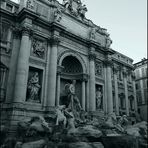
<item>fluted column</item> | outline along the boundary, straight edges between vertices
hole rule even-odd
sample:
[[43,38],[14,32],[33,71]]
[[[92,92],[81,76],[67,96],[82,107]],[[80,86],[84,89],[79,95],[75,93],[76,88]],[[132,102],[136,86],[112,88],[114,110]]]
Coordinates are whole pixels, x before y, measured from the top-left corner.
[[60,73],[57,73],[57,86],[56,99],[56,106],[58,106],[60,102],[59,103],[60,99],[60,82],[61,78]]
[[12,40],[13,44],[11,57],[10,64],[8,79],[7,91],[6,96],[6,102],[12,102],[12,97],[14,94],[15,79],[16,75],[17,63],[19,55],[20,41],[20,36],[21,38],[19,30],[15,29],[13,32],[13,42]]
[[50,61],[49,68],[49,76],[48,91],[48,97],[46,105],[49,106],[55,106],[56,90],[56,82],[57,74],[56,76],[57,72],[57,52],[58,48],[59,38],[58,36],[53,36],[50,41],[51,45]]
[[85,112],[86,102],[86,83],[84,78],[82,81],[82,107]]
[[125,97],[126,111],[127,116],[129,116],[129,106],[128,93],[127,80],[127,73],[125,69],[124,69],[123,73],[124,81],[124,85]]
[[132,78],[132,82],[133,88],[134,102],[134,107],[136,108],[134,108],[137,113],[138,108],[137,110],[137,98],[136,93],[135,80],[135,75],[133,73]]
[[92,47],[90,52],[89,55],[89,72],[90,76],[89,89],[89,110],[91,111],[95,111],[96,109],[96,104],[95,91],[96,93],[95,88],[95,61],[94,63],[95,57],[96,57],[94,51],[96,50]]
[[119,100],[118,95],[119,91],[118,93],[118,87],[117,74],[118,70],[117,67],[114,67],[114,78],[115,92],[115,104],[116,110],[116,114],[119,115]]
[[18,60],[18,62],[16,74],[15,86],[14,95],[14,102],[24,102],[26,98],[27,81],[28,76],[29,64],[29,57],[30,53],[31,43],[29,39],[30,31],[31,31],[30,28],[24,27],[22,30],[22,36],[20,48]]
[[108,113],[112,113],[113,111],[113,100],[112,87],[111,72],[111,68],[112,64],[111,60],[107,60],[105,61],[106,67],[106,80],[107,78],[106,84],[107,88],[106,86],[107,90],[107,111]]

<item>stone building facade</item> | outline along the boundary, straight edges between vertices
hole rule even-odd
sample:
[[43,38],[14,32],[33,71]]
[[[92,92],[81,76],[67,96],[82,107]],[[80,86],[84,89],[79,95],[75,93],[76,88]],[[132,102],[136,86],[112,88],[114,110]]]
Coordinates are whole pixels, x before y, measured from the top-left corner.
[[135,81],[133,73],[133,68],[132,59],[110,48],[112,41],[107,30],[96,25],[85,17],[87,9],[80,1],[76,0],[64,2],[61,4],[55,0],[21,0],[19,5],[8,0],[2,0],[1,5],[1,13],[2,19],[1,24],[2,28],[1,33],[1,57],[0,70],[2,76],[1,79],[1,102],[2,118],[3,124],[7,123],[13,127],[16,125],[17,121],[38,114],[43,115],[48,114],[52,114],[54,107],[60,104],[60,100],[64,95],[64,86],[72,80],[76,80],[76,94],[80,101],[82,108],[87,111],[94,112],[97,114],[103,113],[103,114],[115,112],[118,115],[125,114],[129,116],[133,115],[137,109],[136,98]]
[[147,80],[148,74],[148,69],[147,64],[148,66],[148,60],[146,59],[142,59],[141,61],[134,64],[135,70],[134,69],[136,80],[136,89],[137,97],[138,111],[140,114],[143,120],[147,121],[147,117],[148,105],[147,107],[148,101],[148,94],[147,96],[148,88],[148,78]]

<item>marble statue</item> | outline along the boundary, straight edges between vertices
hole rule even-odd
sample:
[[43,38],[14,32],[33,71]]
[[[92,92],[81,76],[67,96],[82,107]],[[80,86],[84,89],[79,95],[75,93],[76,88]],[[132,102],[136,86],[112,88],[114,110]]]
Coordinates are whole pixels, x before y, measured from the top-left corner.
[[54,19],[56,22],[60,22],[62,18],[62,13],[60,9],[58,8],[57,8],[54,13]]
[[75,93],[75,90],[76,80],[73,80],[71,84],[69,84],[69,83],[65,85],[65,89],[67,93],[67,97],[69,101],[68,107],[67,108],[71,110],[72,110],[73,113],[75,118],[79,120],[80,118],[80,113],[82,110],[82,106],[81,108],[80,102],[78,98]]
[[38,95],[39,95],[39,91],[41,87],[39,83],[39,76],[38,72],[35,72],[34,74],[29,81],[28,84],[27,89],[28,87],[29,97],[28,99],[29,101],[32,100],[38,101],[39,100]]
[[56,109],[57,116],[56,119],[56,125],[59,125],[59,122],[63,122],[64,128],[66,127],[67,119],[64,114],[65,105],[60,105],[62,106],[58,106]]
[[33,10],[34,8],[34,1],[32,0],[27,0],[26,5],[26,7]]
[[71,0],[63,0],[63,3],[62,3],[66,9],[70,6]]
[[106,41],[106,48],[109,48],[111,46],[112,42],[112,41],[109,36],[108,38],[107,36]]
[[90,39],[95,40],[96,39],[96,35],[97,29],[96,27],[93,27],[90,32]]
[[86,5],[79,4],[81,5],[78,7],[78,12],[83,19],[85,16],[85,14],[87,11]]
[[103,94],[102,93],[101,87],[99,87],[96,92],[96,105],[97,109],[101,109],[102,101]]

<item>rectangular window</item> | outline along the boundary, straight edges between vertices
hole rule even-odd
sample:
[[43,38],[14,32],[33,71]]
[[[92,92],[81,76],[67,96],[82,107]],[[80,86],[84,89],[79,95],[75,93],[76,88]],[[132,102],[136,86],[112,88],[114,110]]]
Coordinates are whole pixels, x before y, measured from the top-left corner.
[[5,41],[7,41],[8,31],[10,27],[10,25],[8,23],[4,22],[3,21],[0,29],[1,41],[7,42]]
[[140,71],[138,70],[136,70],[136,79],[140,78]]
[[137,100],[140,105],[142,102],[142,95],[141,91],[137,91]]
[[6,4],[6,10],[10,11],[11,12],[12,12],[13,6],[8,4]]
[[6,93],[6,89],[7,77],[7,69],[4,65],[0,63],[0,102],[3,102],[5,98]]
[[147,76],[145,74],[145,68],[142,68],[142,77],[143,77]]

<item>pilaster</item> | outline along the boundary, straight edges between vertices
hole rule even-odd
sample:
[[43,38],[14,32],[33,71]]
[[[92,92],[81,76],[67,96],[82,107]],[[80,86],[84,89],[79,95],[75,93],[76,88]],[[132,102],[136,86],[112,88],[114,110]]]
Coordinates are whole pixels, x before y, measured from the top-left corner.
[[124,85],[125,96],[126,108],[126,113],[128,117],[129,115],[129,106],[128,93],[127,80],[127,76],[128,74],[126,68],[124,68],[123,71]]
[[48,90],[48,97],[46,101],[47,101],[46,105],[49,106],[55,106],[56,98],[56,89],[57,73],[57,57],[58,45],[60,41],[59,34],[55,33],[57,34],[53,34],[53,35],[49,40],[49,42],[51,46],[51,50],[49,62],[49,75]]
[[107,96],[107,113],[112,113],[113,111],[113,100],[112,87],[111,72],[112,62],[111,58],[106,58],[108,59],[104,61],[104,63],[106,67],[106,82]]
[[6,102],[12,102],[13,100],[12,101],[13,97],[11,96],[14,96],[14,90],[15,82],[16,74],[17,64],[18,58],[21,39],[21,37],[20,30],[18,28],[14,28],[16,29],[13,29],[13,33],[12,46],[12,50],[10,62],[9,73],[8,77],[8,81],[6,96]]
[[17,64],[18,62],[16,73],[15,87],[14,94],[14,102],[24,102],[26,99],[27,80],[28,78],[29,62],[30,50],[31,47],[30,36],[32,32],[30,28],[28,27],[22,27],[22,36],[20,48],[18,59],[18,60]]
[[136,84],[135,86],[135,80],[136,78],[134,72],[132,74],[132,81],[133,89],[134,101],[135,111],[137,112],[138,111],[137,106],[138,108],[137,104],[137,100],[136,91],[136,86],[135,88]]
[[116,114],[119,115],[119,102],[118,93],[119,95],[118,88],[118,82],[117,77],[118,69],[117,65],[114,65],[114,72],[113,70],[114,74],[114,78],[115,92],[115,104],[116,110]]
[[89,58],[89,72],[90,76],[89,83],[90,81],[89,86],[89,100],[90,98],[89,103],[89,110],[91,111],[95,111],[96,109],[96,104],[95,91],[96,93],[95,88],[95,62],[94,61],[96,57],[95,52],[95,48],[94,47],[90,47]]

